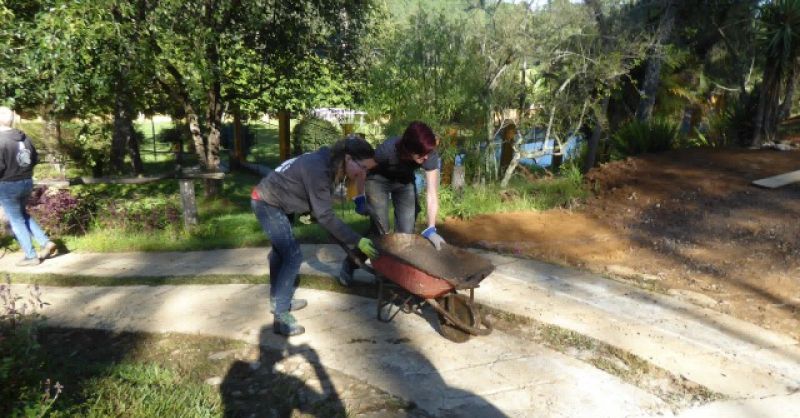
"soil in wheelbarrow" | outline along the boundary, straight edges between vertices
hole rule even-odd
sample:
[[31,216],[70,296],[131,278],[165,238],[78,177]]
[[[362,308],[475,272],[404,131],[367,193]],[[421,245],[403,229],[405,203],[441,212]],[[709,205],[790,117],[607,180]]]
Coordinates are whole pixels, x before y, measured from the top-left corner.
[[427,240],[416,234],[388,234],[377,239],[376,243],[382,253],[396,258],[405,263],[434,277],[445,280],[458,289],[474,287],[481,280],[493,271],[494,267],[488,260],[451,245],[445,244],[438,250]]

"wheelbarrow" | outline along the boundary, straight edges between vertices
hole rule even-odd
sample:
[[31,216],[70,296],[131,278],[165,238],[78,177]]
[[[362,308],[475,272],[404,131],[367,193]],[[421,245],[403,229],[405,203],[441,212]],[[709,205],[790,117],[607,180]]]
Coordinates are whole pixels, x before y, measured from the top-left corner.
[[394,233],[380,236],[374,240],[380,255],[369,265],[347,248],[348,255],[362,268],[375,275],[378,284],[377,305],[377,318],[383,322],[389,322],[400,312],[422,314],[422,308],[427,304],[436,311],[442,335],[453,342],[465,342],[472,336],[488,335],[492,330],[492,326],[475,302],[474,291],[482,280],[494,270],[493,264],[483,257],[445,243],[439,251],[421,235]]

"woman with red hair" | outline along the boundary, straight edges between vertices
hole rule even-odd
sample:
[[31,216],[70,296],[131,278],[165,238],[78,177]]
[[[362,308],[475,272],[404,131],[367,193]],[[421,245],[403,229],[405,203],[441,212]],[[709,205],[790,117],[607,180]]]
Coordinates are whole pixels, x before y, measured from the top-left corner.
[[[425,172],[426,190],[426,211],[427,227],[420,233],[439,250],[445,241],[437,232],[435,224],[439,206],[438,193],[440,158],[436,150],[437,141],[435,135],[429,126],[422,122],[414,121],[409,124],[402,136],[389,138],[377,147],[374,156],[377,166],[369,171],[365,187],[365,194],[355,197],[356,212],[363,215],[370,215],[372,223],[369,235],[389,231],[389,201],[394,208],[395,231],[399,233],[413,233],[418,212],[417,191],[415,181],[415,171],[421,167]],[[354,264],[346,260],[339,275],[339,282],[346,287],[351,284]]]

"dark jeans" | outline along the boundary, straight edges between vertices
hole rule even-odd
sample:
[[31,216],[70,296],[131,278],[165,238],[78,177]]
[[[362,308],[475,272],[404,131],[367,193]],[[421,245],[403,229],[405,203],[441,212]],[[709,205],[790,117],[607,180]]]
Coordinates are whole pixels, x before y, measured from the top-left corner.
[[270,240],[272,247],[269,257],[270,291],[270,298],[275,300],[274,311],[276,316],[289,310],[295,289],[294,284],[302,262],[302,254],[299,245],[294,237],[288,216],[279,208],[270,205],[260,200],[251,200],[251,207],[264,232]]
[[413,233],[418,210],[416,191],[416,186],[414,182],[404,183],[392,181],[380,175],[373,174],[368,176],[365,187],[365,192],[370,209],[372,224],[369,235],[377,235],[380,230],[375,224],[379,224],[383,232],[390,233],[389,222],[389,201],[394,205],[395,232],[402,233]]
[[[373,174],[368,176],[365,187],[365,192],[370,210],[371,225],[367,235],[372,237],[390,232],[389,223],[389,206],[390,200],[394,208],[395,232],[402,233],[413,233],[417,216],[420,210],[417,199],[417,192],[415,182],[405,183],[392,181],[380,175]],[[342,269],[347,275],[352,277],[353,273],[357,266],[353,261],[348,258],[343,262]]]
[[0,182],[0,204],[9,220],[14,234],[25,254],[26,258],[31,259],[36,258],[37,254],[33,246],[32,237],[36,240],[40,247],[44,247],[49,240],[46,234],[34,219],[27,212],[25,206],[33,188],[33,182],[30,178],[25,180]]

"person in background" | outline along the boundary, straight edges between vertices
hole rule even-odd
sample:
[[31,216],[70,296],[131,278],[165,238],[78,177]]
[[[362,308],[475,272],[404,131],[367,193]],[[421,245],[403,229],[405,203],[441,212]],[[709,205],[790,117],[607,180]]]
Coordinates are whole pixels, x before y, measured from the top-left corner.
[[[34,166],[38,163],[38,155],[29,138],[21,131],[12,127],[15,116],[14,112],[8,107],[2,106],[0,110],[0,203],[10,223],[14,235],[25,254],[24,258],[16,263],[19,266],[34,266],[39,264],[54,253],[57,247],[55,243],[51,241],[36,221],[26,210],[26,203],[33,189],[33,182],[32,178]],[[37,254],[33,246],[32,237],[39,245],[41,251]]]
[[375,166],[373,147],[363,138],[350,136],[328,147],[287,160],[261,180],[251,193],[251,206],[264,232],[271,241],[271,250],[269,258],[270,298],[274,316],[273,331],[278,334],[289,336],[302,334],[305,330],[289,312],[304,308],[308,303],[301,299],[293,299],[295,282],[302,260],[302,253],[292,231],[289,216],[293,214],[312,213],[319,223],[338,241],[352,248],[356,248],[370,258],[375,258],[378,254],[372,241],[358,234],[335,215],[332,202],[334,186],[347,177],[363,185],[368,170]]
[[[394,205],[395,231],[399,233],[413,233],[418,212],[418,199],[415,181],[415,171],[421,167],[425,172],[426,194],[426,214],[427,226],[421,233],[438,251],[445,240],[437,233],[436,226],[439,204],[438,194],[440,165],[440,159],[436,150],[437,140],[431,128],[423,122],[415,121],[409,124],[402,136],[389,138],[377,147],[375,153],[376,167],[370,170],[365,185],[365,194],[354,197],[357,213],[370,216],[372,223],[369,235],[389,232],[389,202]],[[346,258],[339,275],[339,282],[346,287],[352,283],[355,263]]]

